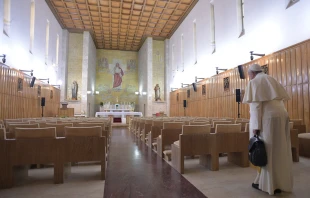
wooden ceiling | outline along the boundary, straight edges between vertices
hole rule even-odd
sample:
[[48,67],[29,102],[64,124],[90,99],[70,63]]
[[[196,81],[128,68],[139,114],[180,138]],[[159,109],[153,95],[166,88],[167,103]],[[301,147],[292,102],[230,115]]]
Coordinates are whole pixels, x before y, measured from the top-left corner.
[[150,36],[156,39],[162,39],[169,38],[174,32],[198,0],[46,0],[51,9],[62,26],[72,32],[87,30],[91,32],[97,47],[102,49],[125,50],[135,51],[139,50],[145,38]]

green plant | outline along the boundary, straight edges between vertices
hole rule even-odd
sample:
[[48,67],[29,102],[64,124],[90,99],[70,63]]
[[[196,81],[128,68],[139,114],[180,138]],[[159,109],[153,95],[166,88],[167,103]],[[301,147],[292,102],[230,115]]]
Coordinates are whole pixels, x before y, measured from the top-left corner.
[[103,102],[100,102],[100,106],[103,106]]

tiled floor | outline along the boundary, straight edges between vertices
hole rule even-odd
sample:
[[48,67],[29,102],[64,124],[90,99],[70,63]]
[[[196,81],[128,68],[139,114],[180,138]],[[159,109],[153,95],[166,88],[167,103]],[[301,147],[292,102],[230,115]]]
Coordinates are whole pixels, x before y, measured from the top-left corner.
[[[73,166],[71,176],[66,179],[64,184],[58,185],[53,184],[52,178],[53,174],[52,168],[34,169],[29,171],[29,178],[26,182],[22,182],[11,189],[0,190],[0,198],[66,198],[88,198],[103,197],[105,182],[100,180],[100,165],[84,165],[82,166]],[[220,157],[220,171],[211,171],[198,164],[198,159],[187,159],[185,163],[185,173],[183,176],[205,195],[210,198],[253,198],[270,197],[268,194],[259,191],[252,188],[251,184],[256,174],[255,170],[251,168],[242,168],[227,162],[227,157]],[[118,154],[114,153],[114,157],[109,165],[113,168],[114,164],[122,157],[128,153],[127,149],[132,145],[133,152],[130,157],[139,161],[143,161],[147,163],[147,167],[152,169],[152,161],[156,161],[156,163],[162,163],[161,160],[154,158],[151,152],[141,144],[130,137],[128,131],[123,128],[117,128],[118,136],[124,138],[112,139],[111,151],[114,151],[113,147],[119,148],[123,148],[124,152]],[[299,162],[293,164],[294,182],[294,188],[292,194],[283,193],[279,196],[273,196],[271,197],[299,198],[310,198],[310,159],[301,157]],[[151,182],[156,180],[150,180],[146,182],[148,187],[144,190],[158,190],[155,185],[166,185],[168,190],[172,186],[165,182],[161,183]],[[137,170],[141,173],[136,176],[130,173],[125,174],[134,181],[142,179],[144,170],[140,166],[136,166]],[[175,174],[171,174],[172,170],[168,172],[163,170],[156,173],[169,179],[183,178]],[[124,196],[119,194],[107,195],[107,197],[137,197],[137,194],[129,193]],[[114,167],[120,170],[125,170],[121,163],[120,166]],[[116,177],[115,182],[123,182],[121,178]],[[137,188],[133,185],[127,185],[132,189]],[[130,144],[123,146],[126,141]],[[165,194],[160,193],[162,198]],[[157,197],[155,196],[143,196],[146,197]],[[125,171],[126,173],[135,169]],[[175,186],[171,188],[177,189]],[[165,166],[163,162],[162,166]]]
[[[182,175],[187,179],[209,198],[222,198],[226,197],[233,198],[243,198],[270,197],[268,194],[254,189],[251,186],[251,182],[252,183],[256,175],[256,171],[252,168],[242,168],[228,162],[227,161],[227,157],[220,157],[220,171],[211,171],[200,165],[199,164],[198,159],[186,159],[185,164],[185,174]],[[294,186],[293,193],[283,193],[279,196],[274,196],[272,197],[299,198],[310,198],[310,159],[306,158],[300,157],[300,162],[293,164]]]
[[72,167],[70,176],[65,180],[64,184],[53,184],[53,168],[31,169],[29,172],[29,178],[10,189],[0,190],[0,198],[102,198],[104,191],[104,186],[105,182],[100,179],[100,165],[85,165],[81,166],[74,166]]

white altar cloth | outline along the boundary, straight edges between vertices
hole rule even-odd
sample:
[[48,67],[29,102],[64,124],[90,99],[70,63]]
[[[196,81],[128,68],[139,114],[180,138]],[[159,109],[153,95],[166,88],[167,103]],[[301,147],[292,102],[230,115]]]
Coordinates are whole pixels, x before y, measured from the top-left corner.
[[122,116],[120,117],[124,118],[128,115],[138,116],[142,117],[143,116],[142,112],[96,112],[95,117],[103,116],[106,117],[110,115],[117,116]]

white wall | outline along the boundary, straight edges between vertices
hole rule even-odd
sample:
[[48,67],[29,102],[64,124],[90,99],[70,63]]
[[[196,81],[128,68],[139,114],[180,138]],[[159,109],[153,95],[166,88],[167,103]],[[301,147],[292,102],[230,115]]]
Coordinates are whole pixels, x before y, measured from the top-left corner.
[[[239,38],[237,15],[237,0],[214,0],[215,12],[215,27],[216,51],[213,55],[210,41],[211,37],[210,30],[210,7],[209,0],[200,0],[195,6],[171,38],[169,42],[169,68],[174,71],[178,65],[179,71],[169,73],[170,79],[170,87],[179,88],[181,83],[193,83],[195,77],[204,78],[215,75],[216,67],[229,69],[250,61],[250,51],[268,54],[287,47],[310,38],[310,1],[306,0],[302,0],[286,10],[287,0],[278,0],[274,1],[266,0],[255,1],[245,0],[245,35]],[[198,61],[194,66],[193,23],[196,19],[197,27],[197,55]],[[184,37],[184,72],[181,62],[181,37],[182,33]],[[174,62],[172,59],[172,46],[175,45]]]
[[[29,51],[30,45],[30,10],[31,0],[11,0],[11,20],[9,37],[3,33],[3,0],[0,0],[0,54],[7,54],[7,65],[14,68],[27,70],[34,69],[34,76],[38,78],[50,78],[50,84],[57,84],[59,76],[57,74],[59,67],[64,67],[62,59],[62,29],[55,17],[44,0],[35,0],[35,22],[34,45],[32,52],[32,55]],[[45,66],[45,53],[46,25],[48,19],[50,23],[49,53],[47,64]],[[57,33],[59,36],[59,64],[58,68],[51,66],[55,63],[56,57],[56,43]]]
[[152,116],[152,94],[154,90],[153,91],[152,85],[153,81],[152,74],[152,61],[153,53],[152,55],[153,41],[151,37],[147,38],[142,46],[139,51],[138,56],[139,68],[138,66],[139,84],[139,91],[140,93],[145,92],[147,92],[147,95],[139,95],[139,104],[138,111],[142,112],[144,116],[148,117]]

